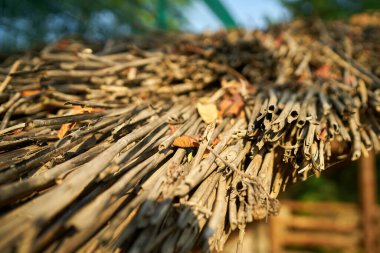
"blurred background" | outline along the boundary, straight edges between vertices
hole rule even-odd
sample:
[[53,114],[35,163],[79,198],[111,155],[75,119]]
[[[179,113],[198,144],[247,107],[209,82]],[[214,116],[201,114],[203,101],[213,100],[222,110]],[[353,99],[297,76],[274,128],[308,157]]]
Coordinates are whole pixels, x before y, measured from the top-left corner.
[[269,24],[283,22],[297,16],[319,16],[324,19],[344,19],[352,14],[369,10],[375,10],[380,8],[380,0],[278,0],[175,0],[94,0],[90,1],[64,0],[59,1],[41,0],[0,0],[0,54],[8,53],[23,50],[34,47],[68,36],[74,36],[91,40],[103,40],[107,38],[117,38],[136,33],[144,33],[152,31],[182,31],[201,32],[207,30],[217,30],[223,28],[229,28],[242,27],[248,29],[265,29]]
[[[269,25],[288,21],[296,17],[310,17],[317,16],[325,20],[338,19],[348,19],[352,14],[380,9],[380,0],[264,0],[120,0],[96,0],[88,1],[66,0],[57,1],[43,0],[0,0],[0,53],[3,57],[32,48],[41,46],[52,41],[67,37],[73,37],[95,41],[101,41],[112,38],[120,38],[130,35],[148,33],[154,31],[170,32],[183,31],[196,32],[211,31],[241,27],[247,29],[265,29]],[[341,173],[337,170],[329,170],[328,175],[319,179],[313,178],[305,182],[296,184],[293,190],[288,192],[289,198],[307,200],[335,200],[358,201],[357,182],[357,171],[354,165],[346,164],[345,173]]]

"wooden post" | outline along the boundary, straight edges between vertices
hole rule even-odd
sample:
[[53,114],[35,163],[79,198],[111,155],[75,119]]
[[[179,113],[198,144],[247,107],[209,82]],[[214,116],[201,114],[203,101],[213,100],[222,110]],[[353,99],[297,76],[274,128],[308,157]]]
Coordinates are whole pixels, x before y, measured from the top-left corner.
[[376,172],[375,155],[372,149],[368,157],[361,156],[359,163],[359,182],[361,202],[363,224],[364,234],[364,247],[366,253],[376,253],[375,244],[376,237],[375,230],[374,221],[376,209]]
[[284,239],[286,234],[287,226],[287,220],[289,220],[289,216],[291,215],[291,210],[284,205],[282,205],[281,208],[281,213],[277,216],[272,217],[271,216],[269,225],[270,231],[270,248],[271,246],[270,252],[273,253],[280,253],[284,252]]

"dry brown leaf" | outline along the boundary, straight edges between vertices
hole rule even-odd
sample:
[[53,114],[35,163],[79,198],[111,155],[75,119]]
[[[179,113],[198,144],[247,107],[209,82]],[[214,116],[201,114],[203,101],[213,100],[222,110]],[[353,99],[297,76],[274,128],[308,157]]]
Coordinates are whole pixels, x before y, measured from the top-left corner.
[[322,78],[327,79],[329,79],[331,76],[331,66],[328,64],[324,64],[326,65],[323,65],[316,70],[315,71],[315,75]]
[[37,94],[41,92],[41,90],[25,90],[21,92],[21,96],[25,98],[26,97],[27,97]]
[[[71,113],[68,115],[73,115],[87,113],[91,113],[104,111],[104,109],[102,108],[83,107],[80,106],[73,106],[72,110],[71,108]],[[67,133],[69,131],[75,127],[76,123],[66,123],[68,124],[63,124],[59,130],[57,136],[60,139],[62,139]]]
[[59,130],[57,136],[60,140],[61,139],[66,135],[66,133],[75,127],[76,123],[66,123],[68,124],[63,124]]
[[232,102],[229,98],[228,96],[225,96],[219,104],[219,115],[222,116],[223,116],[226,111],[227,110],[232,106]]
[[169,127],[169,135],[172,135],[175,131],[176,133],[177,127],[174,125],[170,124]]
[[194,136],[185,135],[177,137],[175,140],[174,140],[172,145],[176,147],[187,148],[194,147],[198,147],[199,145],[199,136]]
[[235,116],[239,115],[242,110],[243,109],[245,104],[240,94],[236,94],[232,96],[225,96],[219,105],[219,115],[231,116]]
[[323,128],[321,132],[318,137],[319,137],[320,140],[325,141],[327,140],[327,129],[325,128]]
[[235,116],[239,115],[240,111],[243,109],[245,104],[240,94],[237,94],[231,97],[232,105],[226,112],[225,115],[231,116]]
[[218,115],[218,111],[216,105],[208,100],[208,98],[200,98],[197,104],[197,108],[198,112],[205,123],[209,124],[213,122],[217,119]]

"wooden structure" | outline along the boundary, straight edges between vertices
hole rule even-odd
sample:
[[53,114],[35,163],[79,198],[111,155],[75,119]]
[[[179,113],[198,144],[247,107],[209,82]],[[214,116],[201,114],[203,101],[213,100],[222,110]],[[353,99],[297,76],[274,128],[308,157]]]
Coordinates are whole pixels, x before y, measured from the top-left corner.
[[365,252],[369,253],[373,253],[380,252],[380,236],[380,232],[376,230],[377,223],[380,220],[375,218],[380,215],[380,209],[376,207],[376,203],[377,199],[376,194],[376,172],[375,155],[371,151],[367,157],[361,157],[359,164],[359,180],[362,214],[364,234],[364,244]]
[[[244,241],[243,252],[266,253],[270,252],[275,253],[302,253],[313,252],[323,250],[346,253],[357,252],[369,252],[365,249],[366,245],[365,230],[363,222],[363,216],[359,205],[351,203],[329,202],[310,202],[286,200],[282,202],[282,208],[279,215],[271,218],[269,224],[264,221],[255,222],[247,227],[246,235]],[[375,235],[375,243],[374,252],[380,252],[379,242],[380,244],[380,205],[375,208],[376,214],[372,225],[372,229]],[[233,233],[222,252],[225,253],[232,253],[236,252],[236,243],[238,240],[238,233]]]
[[361,157],[359,164],[359,179],[360,205],[337,203],[308,203],[289,201],[283,203],[284,205],[278,217],[273,217],[271,221],[271,237],[272,253],[289,252],[285,249],[290,246],[304,247],[329,248],[339,249],[343,252],[357,252],[362,247],[366,253],[373,253],[380,252],[380,208],[376,202],[376,172],[375,155],[371,151],[368,156]]
[[361,223],[360,210],[357,205],[352,204],[334,203],[312,203],[296,202],[286,201],[283,206],[279,216],[272,218],[270,227],[271,231],[271,237],[272,253],[278,253],[291,252],[286,249],[294,249],[323,248],[339,250],[343,252],[355,252],[359,248],[362,237],[360,226]]
[[[286,253],[313,252],[320,250],[327,250],[335,252],[349,253],[354,252],[368,252],[365,248],[365,230],[363,227],[363,216],[358,205],[350,203],[328,202],[311,202],[291,201],[283,201],[283,205],[279,216],[272,217],[269,223],[262,221],[253,223],[247,227],[246,235],[244,241],[243,252],[266,253],[270,252],[275,253]],[[376,215],[372,225],[375,236],[375,243],[374,252],[380,252],[380,206],[376,206]],[[238,233],[233,233],[222,252],[225,253],[232,253],[236,252],[236,243],[238,240]]]
[[[358,205],[343,203],[330,203],[318,202],[314,203],[286,201],[279,216],[272,218],[270,225],[271,236],[270,237],[272,253],[296,252],[295,249],[299,250],[322,249],[333,249],[340,252],[370,252],[366,248],[366,233],[363,227],[362,214]],[[379,225],[380,219],[379,214],[374,221],[372,230],[375,235],[373,248],[371,248],[372,252],[380,252],[379,244],[380,238],[380,229]],[[380,213],[380,208],[378,205],[375,212]],[[363,251],[363,245],[365,250]]]

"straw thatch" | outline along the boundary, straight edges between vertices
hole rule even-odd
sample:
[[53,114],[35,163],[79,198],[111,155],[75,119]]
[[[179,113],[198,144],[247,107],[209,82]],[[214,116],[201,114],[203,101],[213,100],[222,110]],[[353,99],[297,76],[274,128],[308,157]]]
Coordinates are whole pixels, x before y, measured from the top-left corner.
[[5,60],[0,71],[0,112],[2,120],[0,127],[0,252],[18,251],[31,252],[41,251],[70,252],[74,251],[187,252],[196,246],[205,251],[221,250],[231,231],[239,228],[241,244],[246,224],[278,213],[280,206],[277,197],[287,184],[319,174],[331,165],[344,159],[356,160],[371,149],[380,151],[380,61],[379,30],[363,16],[356,19],[354,24],[332,23],[326,25],[319,21],[308,23],[297,21],[262,32],[234,31],[197,35],[191,34],[155,36],[93,46],[69,40],[63,40],[47,46],[40,52],[32,52],[18,59]]

